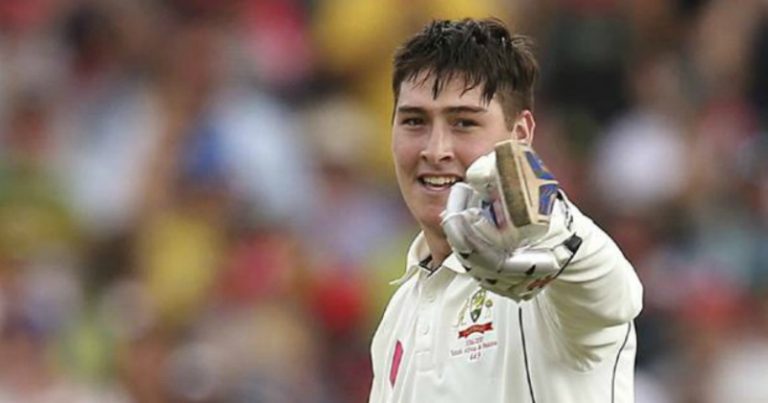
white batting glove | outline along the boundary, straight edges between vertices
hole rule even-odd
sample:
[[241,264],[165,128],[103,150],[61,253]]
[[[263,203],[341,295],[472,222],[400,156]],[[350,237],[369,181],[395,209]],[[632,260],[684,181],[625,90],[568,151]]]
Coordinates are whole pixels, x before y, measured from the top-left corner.
[[513,223],[503,221],[503,217],[510,217],[510,212],[504,210],[504,204],[494,200],[500,190],[494,152],[478,159],[467,171],[467,183],[458,183],[453,186],[443,216],[442,225],[448,241],[457,257],[469,274],[473,276],[483,288],[518,301],[531,299],[559,274],[573,258],[581,243],[581,238],[571,231],[571,219],[568,204],[563,194],[559,191],[543,224],[538,227],[530,225],[525,228],[509,228]]

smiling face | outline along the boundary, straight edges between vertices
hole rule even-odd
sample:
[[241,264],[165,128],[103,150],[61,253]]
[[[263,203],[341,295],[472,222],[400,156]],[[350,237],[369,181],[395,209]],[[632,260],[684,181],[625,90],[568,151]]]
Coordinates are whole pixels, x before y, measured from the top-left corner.
[[421,74],[412,79],[404,81],[401,85],[396,105],[392,131],[392,146],[398,183],[407,206],[424,231],[427,238],[444,238],[439,214],[444,210],[451,185],[462,180],[469,165],[479,157],[492,151],[495,143],[513,138],[530,139],[533,133],[533,118],[529,111],[523,111],[512,124],[511,130],[506,123],[502,107],[495,95],[488,103],[482,99],[482,84],[466,92],[464,79],[456,78],[446,83],[437,96],[433,96],[433,78]]

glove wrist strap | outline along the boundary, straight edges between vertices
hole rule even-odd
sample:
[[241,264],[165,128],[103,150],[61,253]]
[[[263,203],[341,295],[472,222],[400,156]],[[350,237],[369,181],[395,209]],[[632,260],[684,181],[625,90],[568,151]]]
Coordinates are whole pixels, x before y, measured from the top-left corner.
[[582,238],[576,234],[573,234],[562,243],[552,248],[552,251],[560,268],[559,272],[557,274],[558,276],[568,265],[570,263],[581,246],[583,242]]

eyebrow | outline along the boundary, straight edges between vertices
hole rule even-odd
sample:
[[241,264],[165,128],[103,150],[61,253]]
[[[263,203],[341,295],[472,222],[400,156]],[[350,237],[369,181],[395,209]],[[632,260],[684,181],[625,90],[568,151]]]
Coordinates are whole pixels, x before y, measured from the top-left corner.
[[[450,114],[469,113],[486,113],[488,110],[485,108],[477,106],[461,105],[463,106],[454,106],[448,107],[443,109],[444,113]],[[425,109],[421,107],[404,105],[397,108],[397,113],[426,113]]]

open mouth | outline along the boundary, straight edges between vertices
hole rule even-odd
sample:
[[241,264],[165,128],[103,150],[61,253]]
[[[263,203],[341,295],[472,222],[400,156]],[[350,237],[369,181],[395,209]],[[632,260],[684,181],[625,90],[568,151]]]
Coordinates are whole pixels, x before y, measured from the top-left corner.
[[436,190],[436,191],[448,189],[453,185],[458,182],[462,180],[460,177],[453,175],[422,175],[418,177],[419,183],[431,190]]

